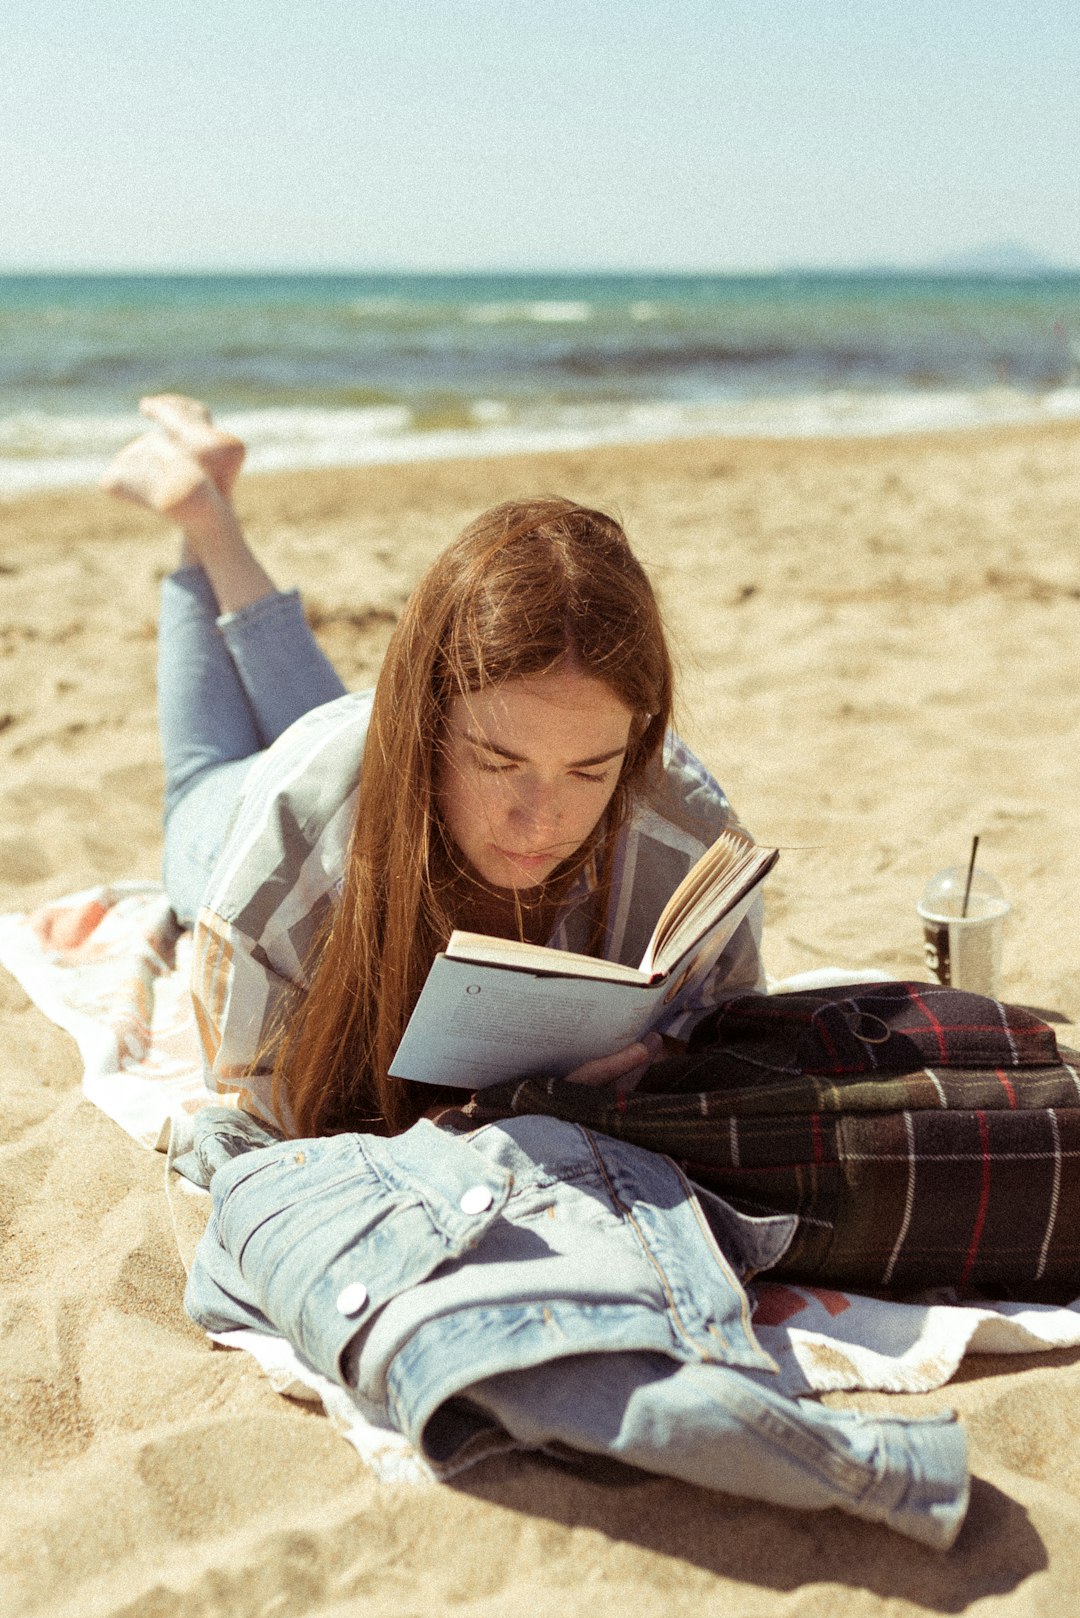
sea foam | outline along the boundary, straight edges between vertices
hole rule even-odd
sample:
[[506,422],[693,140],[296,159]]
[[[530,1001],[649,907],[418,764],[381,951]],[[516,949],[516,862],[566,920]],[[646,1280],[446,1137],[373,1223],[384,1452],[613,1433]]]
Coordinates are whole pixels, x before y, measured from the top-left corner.
[[[492,397],[475,401],[468,412],[474,426],[424,428],[407,407],[391,405],[349,409],[282,407],[222,413],[220,423],[248,443],[247,468],[256,471],[386,464],[449,458],[468,458],[715,436],[800,438],[874,435],[1080,418],[1080,387],[1064,387],[1035,396],[1004,387],[977,390],[863,391],[835,389],[819,393],[691,405],[664,401],[629,403],[522,406]],[[43,489],[94,484],[114,452],[147,425],[140,416],[50,417],[41,412],[0,417],[0,497],[10,498]]]

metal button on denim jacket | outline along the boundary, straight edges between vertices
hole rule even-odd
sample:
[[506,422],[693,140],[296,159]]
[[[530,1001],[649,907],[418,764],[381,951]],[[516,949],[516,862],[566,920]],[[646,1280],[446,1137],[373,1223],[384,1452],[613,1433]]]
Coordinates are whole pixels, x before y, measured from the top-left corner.
[[[283,1332],[316,1368],[383,1405],[399,1428],[416,1440],[437,1405],[482,1377],[579,1353],[647,1349],[684,1361],[773,1369],[754,1336],[740,1274],[775,1263],[790,1239],[793,1221],[748,1219],[710,1197],[707,1211],[682,1173],[667,1159],[552,1118],[520,1117],[464,1135],[423,1120],[393,1139],[353,1134],[315,1140],[281,1141],[217,1108],[205,1116],[187,1172],[210,1179],[215,1211],[197,1254],[186,1296],[188,1311],[204,1326],[218,1331],[246,1325]],[[260,1136],[272,1144],[244,1149]]]

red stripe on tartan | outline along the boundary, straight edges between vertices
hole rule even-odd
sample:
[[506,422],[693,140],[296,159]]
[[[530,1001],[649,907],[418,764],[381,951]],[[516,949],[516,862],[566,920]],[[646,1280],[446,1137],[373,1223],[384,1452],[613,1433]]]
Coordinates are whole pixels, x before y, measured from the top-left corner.
[[811,1135],[813,1147],[813,1160],[815,1164],[820,1164],[824,1159],[823,1143],[822,1139],[820,1114],[810,1114]]
[[835,1067],[838,1055],[836,1046],[830,1037],[827,1026],[823,1022],[817,1026],[818,1037],[822,1040]]
[[1009,1102],[1010,1108],[1015,1110],[1017,1105],[1015,1089],[1009,1080],[1004,1070],[997,1069],[996,1074],[1004,1090]]
[[982,1172],[979,1203],[974,1228],[959,1283],[961,1286],[967,1283],[971,1274],[983,1232],[989,1202],[990,1186],[990,1165],[989,1134],[984,1111],[979,1111],[976,1115],[978,1120],[980,1139]]
[[[846,1064],[837,1063],[819,1068],[816,1074],[805,1073],[762,1062],[758,1065],[767,1072],[798,1078],[806,1077],[845,1078],[849,1076],[863,1076],[880,1082],[899,1081],[930,1072],[943,1070],[947,1072],[958,1070],[966,1073],[994,1071],[1000,1077],[1004,1070],[990,1068],[977,1056],[971,1059],[955,1059],[950,1056],[948,1060],[931,1062],[919,1068],[882,1066],[878,1068],[867,1067],[865,1059],[856,1059]],[[1056,1063],[1018,1064],[1015,1070],[1026,1075],[1033,1073],[1045,1076],[1049,1070],[1060,1074],[1060,1069]]]
[[942,1025],[930,1010],[925,1001],[919,996],[915,990],[911,989],[911,998],[921,1009],[931,1027],[937,1035],[939,1050],[943,1063],[947,1060],[949,1054],[947,1041],[945,1040]]

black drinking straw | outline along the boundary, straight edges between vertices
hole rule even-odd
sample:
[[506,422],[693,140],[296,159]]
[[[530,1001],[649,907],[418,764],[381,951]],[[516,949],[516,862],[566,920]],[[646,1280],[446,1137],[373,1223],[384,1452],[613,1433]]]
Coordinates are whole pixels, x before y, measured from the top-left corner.
[[976,856],[980,838],[978,833],[973,836],[970,858],[967,873],[961,912],[961,918],[966,918],[975,865]]

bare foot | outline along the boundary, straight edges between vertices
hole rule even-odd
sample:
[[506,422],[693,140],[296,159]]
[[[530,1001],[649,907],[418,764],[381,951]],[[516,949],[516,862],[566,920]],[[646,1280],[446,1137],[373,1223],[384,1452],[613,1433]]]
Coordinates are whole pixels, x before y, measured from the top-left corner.
[[[204,407],[175,396],[165,396],[169,403],[162,405],[179,423],[177,434],[154,427],[119,452],[100,482],[106,492],[162,514],[179,524],[184,534],[180,560],[181,568],[198,564],[206,572],[221,613],[232,613],[275,592],[274,584],[248,546],[227,493],[219,489],[206,464],[206,452],[196,455],[186,445],[191,434],[201,429],[205,439],[225,438],[199,418]],[[156,399],[143,402],[154,407],[153,415],[161,401]],[[239,449],[236,470],[244,447],[234,440]]]
[[241,440],[214,426],[211,413],[205,404],[180,394],[164,394],[141,398],[139,408],[141,413],[156,423],[203,468],[225,499],[229,499],[245,456],[245,447]]
[[100,486],[109,494],[135,503],[169,517],[183,526],[213,492],[207,473],[199,462],[161,432],[153,431],[144,434],[121,450],[102,477]]

